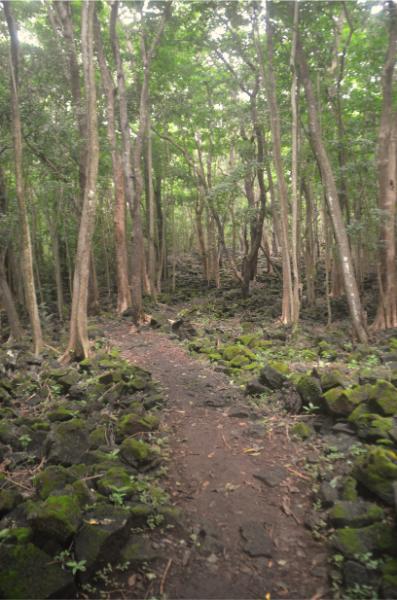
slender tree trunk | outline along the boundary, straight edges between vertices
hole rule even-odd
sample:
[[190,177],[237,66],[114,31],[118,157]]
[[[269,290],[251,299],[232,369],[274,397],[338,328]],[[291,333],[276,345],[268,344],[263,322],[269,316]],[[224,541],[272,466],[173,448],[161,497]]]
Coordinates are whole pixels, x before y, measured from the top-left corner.
[[147,139],[146,150],[147,180],[147,207],[148,229],[148,244],[147,265],[148,275],[150,283],[151,295],[157,296],[156,275],[156,224],[155,217],[156,213],[155,198],[153,182],[153,162],[152,139],[150,121],[150,115],[148,115],[147,122],[147,130],[146,135]]
[[94,35],[93,31],[95,3],[84,0],[82,7],[82,19],[81,38],[87,120],[86,171],[85,186],[80,225],[73,283],[73,292],[69,342],[61,361],[66,363],[72,358],[88,357],[90,351],[88,337],[87,322],[88,278],[89,279],[91,247],[95,223],[96,201],[96,191],[99,156],[99,147],[97,125],[96,92],[95,71],[93,45]]
[[295,0],[294,5],[294,12],[293,33],[291,57],[290,63],[292,71],[291,100],[292,122],[292,162],[291,166],[292,176],[292,191],[291,195],[292,205],[292,240],[291,247],[292,265],[293,287],[293,315],[294,323],[298,322],[299,318],[301,298],[301,290],[299,266],[299,201],[298,178],[299,127],[298,109],[299,107],[299,84],[297,76],[295,61],[296,49],[296,40],[299,23],[299,6],[297,1]]
[[42,334],[35,287],[33,265],[32,248],[25,194],[25,184],[23,174],[23,161],[22,130],[19,105],[19,48],[16,24],[11,9],[11,3],[5,0],[3,4],[10,37],[10,64],[12,120],[15,166],[16,194],[17,198],[22,242],[22,272],[24,284],[26,302],[32,329],[34,351],[37,355],[42,350],[43,344]]
[[389,44],[382,76],[382,87],[383,97],[381,118],[378,139],[378,157],[379,206],[381,216],[379,238],[379,298],[377,314],[373,325],[375,329],[385,329],[397,326],[397,291],[396,268],[396,239],[395,235],[396,219],[397,187],[396,179],[397,161],[397,109],[393,108],[393,79],[397,57],[397,5],[393,2],[389,2],[390,18]]
[[15,299],[14,299],[7,280],[4,262],[5,262],[5,251],[0,254],[0,300],[6,312],[10,330],[10,341],[17,341],[21,339],[23,335],[23,331],[21,327],[19,317],[15,305]]
[[315,247],[313,226],[314,210],[314,203],[310,184],[303,178],[302,187],[306,202],[306,218],[305,241],[305,263],[307,300],[309,306],[314,306],[316,301],[316,292],[315,288],[316,276],[316,264]]
[[116,123],[115,100],[116,90],[110,70],[107,64],[102,41],[100,28],[98,19],[95,17],[95,38],[96,48],[101,74],[101,78],[107,101],[107,132],[111,153],[114,187],[114,221],[115,243],[116,267],[117,297],[117,312],[121,315],[131,304],[131,295],[129,287],[127,251],[126,228],[125,191],[124,176],[122,164],[122,158],[117,146],[116,133]]
[[289,237],[288,228],[288,195],[284,172],[284,168],[281,150],[281,130],[279,112],[276,93],[276,85],[273,62],[273,33],[271,21],[269,15],[269,1],[266,5],[267,56],[268,60],[266,74],[262,52],[259,41],[258,32],[256,36],[258,60],[261,68],[261,74],[263,82],[265,86],[270,112],[270,119],[273,148],[273,159],[277,177],[278,200],[280,205],[280,224],[283,276],[282,313],[281,318],[283,323],[290,324],[295,322],[294,307],[293,284],[290,257]]
[[365,326],[365,321],[354,271],[350,247],[340,205],[336,183],[332,168],[322,137],[319,119],[319,112],[311,81],[307,62],[301,44],[299,32],[297,36],[296,58],[300,77],[304,88],[308,106],[310,138],[314,153],[320,167],[322,179],[324,184],[327,203],[332,222],[343,272],[344,285],[351,315],[354,332],[362,343],[366,343],[368,338]]

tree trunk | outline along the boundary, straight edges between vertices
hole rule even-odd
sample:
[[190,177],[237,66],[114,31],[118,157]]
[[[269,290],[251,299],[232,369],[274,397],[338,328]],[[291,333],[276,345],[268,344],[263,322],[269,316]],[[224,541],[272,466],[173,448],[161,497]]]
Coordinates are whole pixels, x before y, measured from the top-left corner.
[[150,117],[148,114],[146,137],[147,138],[146,151],[147,181],[147,233],[148,241],[147,264],[147,269],[150,286],[150,292],[155,298],[157,294],[156,275],[156,223],[155,219],[156,211],[154,190],[153,183],[153,163],[152,140],[150,122]]
[[121,315],[131,304],[131,295],[129,287],[126,232],[125,199],[125,191],[124,178],[121,155],[117,146],[116,129],[115,98],[116,90],[110,70],[106,61],[101,35],[99,21],[95,17],[95,36],[96,50],[101,73],[102,82],[106,97],[107,105],[107,132],[110,148],[112,164],[114,187],[114,223],[116,266],[117,298],[117,312]]
[[84,193],[73,282],[73,292],[69,342],[61,361],[66,363],[72,358],[88,357],[90,351],[88,338],[87,323],[88,280],[89,276],[92,240],[95,223],[96,201],[96,191],[99,156],[99,149],[97,125],[96,94],[95,71],[93,45],[93,34],[95,3],[84,0],[82,7],[82,16],[81,39],[87,122],[86,165],[87,164]]
[[353,325],[354,331],[361,343],[366,343],[368,338],[358,289],[354,271],[350,247],[340,205],[336,183],[329,157],[322,138],[319,117],[319,112],[310,77],[308,65],[301,44],[299,32],[297,38],[296,57],[299,74],[304,88],[308,106],[310,139],[312,147],[320,168],[322,180],[324,184],[327,203],[332,222],[343,272],[344,285]]
[[34,350],[35,354],[39,354],[43,346],[43,341],[35,288],[31,239],[25,195],[25,184],[23,174],[23,160],[22,131],[19,104],[19,48],[16,24],[11,9],[11,3],[5,0],[3,4],[10,37],[10,61],[11,95],[12,122],[15,164],[16,194],[17,198],[21,231],[22,253],[22,272],[24,284],[26,302],[32,329]]
[[259,42],[258,31],[256,36],[258,60],[261,68],[261,76],[265,87],[270,113],[270,121],[272,137],[273,151],[273,158],[277,179],[278,199],[280,206],[280,224],[283,278],[282,312],[281,319],[283,323],[290,324],[295,322],[294,307],[293,286],[290,257],[289,237],[288,230],[288,196],[287,187],[284,174],[284,168],[281,150],[281,130],[279,112],[276,93],[276,85],[273,62],[273,34],[271,21],[269,15],[269,1],[266,5],[267,56],[268,60],[268,68],[266,74],[262,50]]
[[299,132],[299,120],[298,116],[299,100],[299,84],[297,76],[295,61],[296,49],[296,40],[299,21],[299,9],[298,2],[295,0],[294,7],[293,37],[290,63],[292,71],[291,100],[292,124],[292,161],[291,165],[292,179],[292,191],[291,195],[292,205],[292,240],[291,247],[292,265],[293,287],[293,315],[294,323],[298,322],[299,318],[301,298],[301,290],[299,266],[299,206],[298,173]]
[[397,110],[393,108],[393,79],[397,57],[397,7],[395,3],[389,2],[390,16],[390,26],[388,50],[382,76],[382,85],[383,99],[378,141],[378,157],[379,207],[381,216],[379,238],[379,298],[377,314],[373,325],[376,330],[397,327],[397,292],[396,269],[396,242],[395,235],[397,191],[396,179],[397,121]]

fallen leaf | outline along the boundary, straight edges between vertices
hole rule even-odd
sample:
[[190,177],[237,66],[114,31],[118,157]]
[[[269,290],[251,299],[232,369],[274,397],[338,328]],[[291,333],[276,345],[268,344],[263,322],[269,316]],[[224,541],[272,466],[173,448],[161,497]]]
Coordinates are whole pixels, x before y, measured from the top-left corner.
[[254,447],[250,448],[246,448],[242,451],[246,454],[249,454],[254,456],[258,456],[263,449],[264,451],[264,447]]
[[232,492],[236,490],[240,487],[240,485],[236,485],[231,483],[226,483],[224,488],[226,492]]
[[128,578],[128,586],[130,587],[134,587],[136,583],[137,579],[137,575],[135,573]]

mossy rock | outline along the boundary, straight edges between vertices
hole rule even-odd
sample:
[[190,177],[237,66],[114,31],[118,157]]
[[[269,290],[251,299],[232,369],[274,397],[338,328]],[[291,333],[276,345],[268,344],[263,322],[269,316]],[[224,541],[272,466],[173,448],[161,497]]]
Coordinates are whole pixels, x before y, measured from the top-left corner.
[[74,580],[71,572],[63,570],[59,564],[50,556],[32,544],[28,543],[14,546],[0,545],[0,597],[11,599],[28,599],[60,598],[69,597],[74,587]]
[[389,433],[392,431],[394,424],[392,417],[383,417],[377,414],[365,413],[358,415],[356,414],[352,420],[349,416],[349,421],[353,423],[357,431],[357,435],[362,439],[369,442],[384,439],[388,439]]
[[0,517],[1,517],[10,512],[23,501],[23,497],[16,489],[12,488],[6,489],[0,489]]
[[320,376],[320,381],[321,387],[324,392],[336,387],[343,388],[347,387],[347,379],[345,375],[341,371],[337,369],[332,369],[327,371],[322,372]]
[[242,356],[246,357],[251,360],[255,360],[256,356],[253,352],[246,347],[240,344],[234,345],[227,345],[221,350],[223,357],[226,361],[231,361],[238,356]]
[[348,476],[344,481],[341,487],[340,494],[341,499],[345,501],[349,501],[353,502],[358,499],[357,484],[357,480],[350,476]]
[[25,544],[32,541],[33,533],[31,527],[13,527],[0,530],[0,537],[1,541],[7,544]]
[[393,482],[397,480],[397,453],[386,448],[378,447],[374,447],[369,450],[368,454],[364,457],[357,459],[354,469],[354,475],[356,479],[370,491],[390,505],[394,506],[394,501]]
[[136,484],[131,481],[131,476],[125,468],[121,467],[112,467],[106,471],[103,477],[97,480],[96,485],[99,492],[105,496],[109,496],[113,493],[118,491],[126,496],[126,498],[130,498],[137,493],[138,488]]
[[76,411],[68,409],[66,406],[61,405],[47,413],[47,417],[50,422],[62,422],[70,420],[76,417]]
[[35,476],[33,480],[34,485],[41,499],[46,499],[56,491],[62,491],[68,484],[72,483],[75,479],[67,469],[61,466],[54,466],[56,465],[48,467]]
[[338,416],[347,416],[351,414],[356,407],[368,399],[368,393],[365,386],[357,386],[348,389],[344,389],[340,387],[332,388],[323,394],[323,398],[328,412],[333,415]]
[[89,446],[88,432],[84,421],[80,419],[72,419],[72,420],[60,423],[54,426],[47,438],[46,443],[48,461],[53,463],[60,464],[67,466],[81,462],[82,455],[88,450]]
[[246,356],[242,355],[238,355],[233,358],[229,363],[232,368],[234,368],[238,369],[249,364],[250,363],[250,359]]
[[88,437],[90,448],[96,449],[104,445],[108,444],[107,435],[107,428],[105,425],[101,425],[90,432]]
[[397,549],[397,545],[396,532],[388,525],[382,522],[378,522],[366,527],[358,528],[347,527],[337,530],[332,540],[333,545],[345,556],[349,558],[353,558],[358,555],[363,555],[369,553],[380,553],[387,552],[394,553]]
[[280,373],[286,376],[290,375],[290,369],[289,365],[285,362],[277,360],[269,360],[268,363],[270,367],[276,370]]
[[27,514],[28,522],[32,528],[36,537],[45,543],[49,540],[54,540],[62,544],[66,544],[78,530],[81,520],[81,510],[78,499],[70,495],[62,495],[58,496],[51,496],[42,502],[37,502],[29,501],[27,505]]
[[259,334],[255,333],[247,333],[241,335],[237,338],[237,342],[249,348],[256,348],[258,344],[259,342],[260,344],[260,338]]
[[382,578],[381,582],[382,598],[397,598],[397,558],[389,558],[382,567]]
[[297,390],[302,400],[303,405],[307,405],[322,406],[322,391],[320,383],[318,379],[310,375],[302,375],[296,385]]
[[385,511],[377,504],[367,502],[347,501],[337,501],[328,513],[330,523],[335,527],[364,527],[383,520],[385,516]]
[[0,421],[0,443],[12,446],[14,448],[18,446],[18,430],[8,419],[4,419]]
[[156,415],[147,414],[143,416],[136,414],[128,414],[121,417],[117,423],[116,434],[116,439],[120,440],[138,433],[152,431],[159,428],[160,420]]
[[37,422],[33,423],[31,429],[34,431],[49,431],[51,427],[51,424],[47,421],[35,421]]
[[208,359],[212,362],[216,362],[222,360],[222,355],[219,353],[214,352],[210,351],[212,352],[207,355]]
[[397,389],[389,382],[381,380],[372,386],[369,399],[371,408],[376,412],[380,413],[381,415],[390,416],[397,414]]
[[155,454],[150,445],[143,441],[132,438],[127,438],[122,443],[120,447],[120,454],[123,460],[128,464],[135,467],[145,466],[152,462],[157,455]]
[[312,426],[306,423],[302,422],[298,422],[293,425],[291,429],[291,433],[295,436],[303,440],[306,440],[313,436],[315,432]]
[[133,534],[121,551],[121,557],[123,561],[126,561],[135,566],[141,564],[149,562],[158,557],[158,553],[152,547],[149,539],[147,535],[139,535]]
[[92,574],[93,570],[101,566],[102,563],[114,562],[119,556],[121,547],[126,540],[129,532],[129,520],[130,516],[128,510],[122,507],[118,507],[107,504],[99,504],[84,514],[84,523],[75,538],[75,553],[77,561],[86,561],[86,571],[81,574],[84,581]]
[[391,371],[386,367],[380,366],[375,368],[371,367],[366,367],[360,370],[359,376],[359,380],[360,384],[369,384],[373,385],[379,380],[384,380],[389,381],[392,375]]
[[259,382],[263,385],[268,387],[273,390],[281,389],[288,380],[285,374],[281,372],[277,369],[273,367],[268,363],[266,363],[259,373]]

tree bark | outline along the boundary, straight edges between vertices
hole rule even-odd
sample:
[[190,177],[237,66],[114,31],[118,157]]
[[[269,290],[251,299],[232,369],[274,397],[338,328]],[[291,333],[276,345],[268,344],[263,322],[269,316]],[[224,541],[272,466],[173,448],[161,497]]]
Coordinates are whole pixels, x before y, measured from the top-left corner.
[[256,35],[256,44],[258,60],[261,70],[261,76],[265,87],[270,113],[270,121],[272,137],[273,151],[273,158],[277,179],[278,199],[280,206],[280,224],[283,278],[282,312],[281,319],[284,324],[291,324],[297,321],[294,312],[294,306],[293,285],[290,255],[290,251],[288,227],[288,195],[286,182],[284,174],[284,168],[281,150],[281,130],[279,112],[276,93],[276,85],[273,62],[273,30],[269,15],[269,1],[266,5],[267,59],[268,57],[268,67],[266,72],[257,30]]
[[112,164],[114,187],[114,223],[116,266],[117,298],[117,312],[121,315],[131,304],[131,295],[129,287],[128,274],[127,243],[126,236],[125,193],[124,176],[122,164],[122,158],[117,145],[116,132],[116,119],[115,102],[116,90],[111,73],[106,60],[101,34],[99,22],[95,16],[95,39],[96,49],[101,75],[102,82],[105,93],[107,104],[107,134],[109,142]]
[[309,116],[309,128],[311,144],[320,168],[322,180],[324,184],[327,203],[333,227],[341,262],[345,289],[354,331],[361,343],[366,343],[368,339],[362,307],[354,271],[352,258],[345,225],[343,219],[336,183],[330,160],[322,138],[319,117],[319,111],[310,77],[308,65],[302,48],[299,31],[297,35],[296,58],[300,78],[305,91]]
[[86,167],[85,187],[79,232],[73,283],[73,293],[69,340],[67,348],[60,362],[67,362],[72,358],[80,358],[89,356],[90,351],[88,338],[87,323],[88,280],[89,276],[92,240],[95,223],[96,201],[96,191],[99,156],[99,147],[97,126],[96,91],[94,57],[93,47],[94,35],[93,31],[95,4],[89,0],[84,0],[82,7],[82,18],[81,39],[87,121]]
[[10,37],[10,57],[11,99],[13,139],[15,162],[15,172],[16,192],[21,230],[22,252],[22,273],[24,282],[25,298],[33,335],[34,354],[39,354],[43,346],[43,340],[35,287],[33,265],[32,247],[25,195],[26,191],[23,173],[23,158],[22,129],[19,105],[19,48],[16,24],[12,13],[10,1],[4,0],[3,4]]
[[396,269],[396,240],[395,236],[396,216],[397,188],[396,184],[397,154],[397,110],[393,108],[393,80],[397,56],[397,5],[393,2],[389,2],[390,19],[389,42],[382,77],[382,92],[383,96],[381,116],[378,140],[378,173],[380,218],[379,245],[379,297],[377,313],[373,326],[375,330],[397,327],[397,292]]

